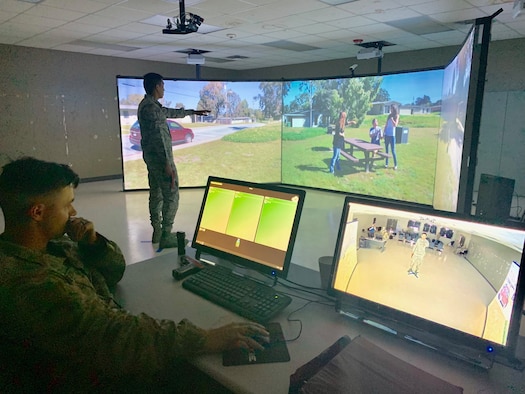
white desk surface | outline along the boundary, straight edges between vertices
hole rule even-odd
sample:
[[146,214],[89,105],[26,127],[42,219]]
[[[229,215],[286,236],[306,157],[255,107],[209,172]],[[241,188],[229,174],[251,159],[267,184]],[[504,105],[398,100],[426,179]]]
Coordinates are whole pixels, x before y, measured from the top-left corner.
[[[196,366],[232,391],[242,393],[288,393],[290,375],[299,367],[312,359],[342,336],[347,335],[351,338],[361,335],[390,353],[423,370],[464,389],[464,393],[525,393],[525,372],[521,372],[496,363],[490,370],[483,370],[426,349],[418,345],[407,343],[377,329],[360,324],[336,313],[333,305],[329,306],[316,303],[311,303],[292,315],[290,319],[300,319],[302,323],[302,333],[298,339],[287,344],[291,358],[290,362],[226,367],[222,366],[222,356],[218,354],[201,356],[192,361]],[[185,317],[202,328],[213,328],[242,318],[183,289],[180,281],[174,281],[171,270],[177,266],[177,253],[173,252],[128,266],[123,280],[119,283],[116,293],[117,298],[126,309],[134,313],[144,312],[151,316],[179,321]],[[293,301],[275,320],[281,324],[285,339],[295,338],[299,333],[299,323],[287,321],[287,315],[309,302],[294,296]],[[295,282],[316,287],[320,286],[319,273],[293,264],[288,277]],[[292,292],[309,299],[316,299],[315,296],[299,292]],[[278,284],[277,291],[292,293]],[[520,343],[520,356],[523,349],[523,339]],[[320,302],[329,302],[320,298]]]

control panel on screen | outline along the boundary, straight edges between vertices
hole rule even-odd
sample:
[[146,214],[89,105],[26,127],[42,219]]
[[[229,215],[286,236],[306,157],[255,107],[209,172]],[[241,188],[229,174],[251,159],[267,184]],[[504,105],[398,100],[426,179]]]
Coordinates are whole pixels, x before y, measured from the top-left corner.
[[207,186],[199,218],[194,240],[194,246],[197,250],[202,249],[213,254],[215,252],[226,257],[232,257],[234,262],[256,263],[277,271],[282,272],[290,259],[304,196],[304,191],[272,185],[265,185],[222,179],[210,179]]

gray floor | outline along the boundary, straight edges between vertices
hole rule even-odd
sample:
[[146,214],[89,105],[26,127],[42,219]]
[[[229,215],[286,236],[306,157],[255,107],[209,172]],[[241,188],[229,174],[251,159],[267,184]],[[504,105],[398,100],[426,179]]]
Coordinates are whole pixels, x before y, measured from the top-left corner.
[[[152,229],[149,222],[148,203],[148,191],[132,191],[124,192],[121,179],[105,181],[81,183],[76,191],[74,205],[79,215],[94,222],[96,230],[118,244],[121,248],[129,265],[166,253],[177,253],[175,249],[158,250],[158,246],[151,243]],[[333,254],[344,198],[343,194],[308,190],[292,259],[293,263],[318,270],[318,257]],[[179,210],[175,219],[174,231],[184,231],[190,240],[193,236],[203,195],[203,189],[181,189]],[[3,217],[0,210],[0,233],[4,227]]]
[[[163,254],[177,254],[176,249],[166,249],[159,251],[157,245],[151,243],[151,227],[149,223],[148,204],[148,191],[123,192],[122,180],[110,180],[108,181],[92,182],[80,184],[77,190],[74,205],[80,216],[93,221],[97,230],[108,238],[114,240],[121,248],[129,265]],[[333,255],[344,198],[343,194],[332,193],[313,190],[307,190],[307,195],[292,259],[293,263],[318,271],[318,257]],[[175,220],[174,231],[185,231],[187,238],[192,239],[203,195],[203,189],[182,189],[179,210]],[[0,233],[3,232],[4,226],[3,216],[0,210]],[[525,324],[521,325],[520,335],[525,335]],[[400,268],[399,272],[406,276],[405,270]],[[436,256],[436,262],[445,260]],[[425,268],[431,268],[430,263]]]

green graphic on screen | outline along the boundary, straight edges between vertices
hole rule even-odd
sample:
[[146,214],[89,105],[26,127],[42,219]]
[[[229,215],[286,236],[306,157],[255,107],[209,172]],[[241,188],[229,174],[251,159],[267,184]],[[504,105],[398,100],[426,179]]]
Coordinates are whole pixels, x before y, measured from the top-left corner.
[[206,202],[200,225],[203,228],[221,233],[226,233],[226,231],[236,192],[232,190],[229,190],[212,187],[209,190],[206,200]]
[[267,197],[264,203],[257,233],[255,238],[255,242],[274,248],[285,251],[287,250],[292,227],[294,222],[295,214],[297,207],[297,202],[279,199],[277,198]]
[[256,236],[258,224],[262,209],[264,200],[263,196],[256,195],[240,192],[236,192],[232,206],[227,227],[225,232],[229,235],[238,238],[251,241],[254,241]]

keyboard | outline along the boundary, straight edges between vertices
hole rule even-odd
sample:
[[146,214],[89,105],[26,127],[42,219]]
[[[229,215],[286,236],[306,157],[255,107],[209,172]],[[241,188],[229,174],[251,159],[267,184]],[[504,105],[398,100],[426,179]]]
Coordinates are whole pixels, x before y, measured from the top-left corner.
[[276,292],[272,287],[259,283],[254,280],[242,277],[233,273],[229,269],[218,266],[208,266],[184,280],[182,284],[183,288],[200,296],[239,315],[253,321],[264,324],[284,309],[293,300],[288,296]]

